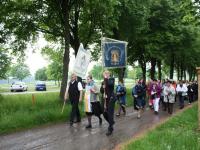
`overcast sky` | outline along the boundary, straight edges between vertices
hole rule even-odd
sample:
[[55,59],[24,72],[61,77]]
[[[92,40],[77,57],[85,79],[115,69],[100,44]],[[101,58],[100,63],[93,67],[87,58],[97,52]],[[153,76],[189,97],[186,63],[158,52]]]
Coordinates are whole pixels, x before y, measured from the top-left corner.
[[[27,58],[25,62],[29,67],[31,74],[34,75],[37,70],[44,67],[47,67],[49,63],[48,60],[43,57],[40,52],[41,52],[41,50],[46,44],[47,46],[47,43],[44,38],[39,38],[38,42],[33,46],[31,46],[29,45],[27,49],[26,56],[27,54]],[[73,54],[73,50],[70,50],[70,62],[69,67],[70,71],[72,71],[74,64],[75,56]],[[95,63],[96,62],[91,62],[88,68],[88,71],[92,69],[92,68]]]

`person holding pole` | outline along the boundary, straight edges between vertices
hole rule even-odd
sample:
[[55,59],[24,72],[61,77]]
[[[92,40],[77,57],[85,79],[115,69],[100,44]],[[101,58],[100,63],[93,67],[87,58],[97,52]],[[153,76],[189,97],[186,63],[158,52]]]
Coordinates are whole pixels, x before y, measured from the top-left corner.
[[75,73],[74,72],[71,76],[71,80],[68,84],[65,94],[64,100],[66,103],[66,101],[69,97],[69,100],[72,106],[72,108],[70,116],[70,126],[73,126],[75,116],[77,118],[77,122],[80,122],[81,120],[80,112],[79,109],[78,105],[79,103],[82,99],[82,92],[83,88],[81,82],[79,82],[77,81],[77,77]]
[[111,135],[114,129],[113,130],[114,120],[114,112],[115,100],[116,100],[114,92],[114,85],[115,81],[113,77],[112,79],[110,76],[110,72],[109,71],[105,71],[103,74],[104,78],[104,86],[103,84],[104,92],[104,100],[105,98],[104,105],[104,112],[103,114],[105,119],[109,124],[108,130],[106,134],[107,136]]

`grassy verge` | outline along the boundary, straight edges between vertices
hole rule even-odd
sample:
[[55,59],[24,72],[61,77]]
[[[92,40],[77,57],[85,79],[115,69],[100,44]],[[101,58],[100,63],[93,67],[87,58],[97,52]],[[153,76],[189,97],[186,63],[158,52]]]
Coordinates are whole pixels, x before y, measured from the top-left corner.
[[35,126],[52,122],[64,121],[65,120],[69,117],[69,113],[70,105],[67,105],[65,111],[62,115],[61,112],[62,104],[59,100],[58,97],[58,93],[47,93],[41,94],[37,93],[39,94],[35,94],[35,105],[32,105],[32,95],[30,94],[1,96],[0,99],[0,134],[18,130],[20,129],[29,128]]
[[173,117],[168,121],[150,132],[142,138],[135,141],[130,142],[128,145],[123,146],[123,150],[150,150],[148,149],[155,150],[199,150],[200,148],[200,132],[197,132],[198,123],[197,120],[198,120],[197,115],[197,105],[196,105],[191,108],[185,111],[177,116]]
[[[57,92],[53,93],[38,93],[34,94],[35,96],[35,105],[32,104],[32,94],[28,94],[6,95],[0,95],[0,134],[3,134],[15,131],[22,129],[25,129],[30,128],[44,124],[60,122],[63,122],[69,120],[69,115],[71,110],[71,106],[70,104],[66,104],[63,114],[61,114],[61,111],[63,103],[59,100],[58,95],[60,95]],[[127,104],[128,106],[132,105],[132,99],[130,94],[131,90],[128,90],[127,100]],[[83,103],[81,103],[80,106],[81,115],[84,116]]]

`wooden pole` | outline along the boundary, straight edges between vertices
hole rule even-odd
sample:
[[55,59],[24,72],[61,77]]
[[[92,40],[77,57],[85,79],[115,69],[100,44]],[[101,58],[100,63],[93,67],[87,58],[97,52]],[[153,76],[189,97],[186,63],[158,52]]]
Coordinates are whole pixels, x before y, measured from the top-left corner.
[[64,101],[61,113],[62,115],[64,110],[65,104],[66,102]]
[[200,130],[200,67],[195,68],[197,69],[197,73],[198,87],[198,130]]

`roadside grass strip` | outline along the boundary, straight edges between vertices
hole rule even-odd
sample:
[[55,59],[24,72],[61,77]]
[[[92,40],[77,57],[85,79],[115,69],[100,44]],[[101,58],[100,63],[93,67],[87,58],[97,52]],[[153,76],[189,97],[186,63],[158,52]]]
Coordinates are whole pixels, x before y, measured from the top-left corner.
[[[31,128],[43,125],[68,121],[71,110],[71,106],[68,101],[62,114],[61,112],[62,110],[63,103],[64,102],[59,99],[59,95],[58,91],[53,93],[35,93],[34,95],[35,99],[33,103],[32,98],[32,94],[28,94],[6,95],[0,95],[0,134],[6,134],[8,133]],[[129,88],[127,91],[127,106],[132,106],[133,102],[131,95],[131,91]],[[83,102],[81,102],[79,106],[81,115],[83,117],[85,116],[83,104]],[[118,107],[118,105],[116,105],[116,110]]]
[[163,123],[154,129],[150,131],[146,134],[144,133],[138,137],[137,136],[128,142],[124,144],[122,144],[120,149],[127,150],[199,150],[200,148],[200,133],[198,130],[197,132],[198,125],[197,108],[197,104],[195,104],[190,108],[189,108],[184,111],[179,113],[171,118],[169,118],[167,122]]
[[32,98],[32,94],[14,95],[0,96],[0,134],[8,133],[13,131],[17,131],[21,129],[31,128],[32,127],[48,123],[64,121],[68,120],[69,116],[70,109],[70,105],[67,105],[62,115],[61,112],[61,108],[63,103],[59,100],[58,95],[60,94],[56,93],[37,93],[39,94],[35,94],[35,101],[33,105]]

